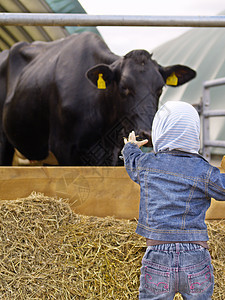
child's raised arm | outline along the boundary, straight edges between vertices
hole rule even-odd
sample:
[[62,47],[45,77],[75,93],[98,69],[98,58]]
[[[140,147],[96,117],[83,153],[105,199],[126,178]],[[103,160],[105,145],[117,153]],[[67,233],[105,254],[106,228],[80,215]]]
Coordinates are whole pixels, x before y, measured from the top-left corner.
[[125,145],[122,151],[122,152],[124,159],[125,166],[128,174],[132,180],[138,183],[139,183],[139,177],[138,162],[141,156],[145,155],[144,154],[139,148],[148,142],[148,140],[138,141],[136,139],[135,133],[133,130],[129,135],[128,139],[124,137],[124,141]]

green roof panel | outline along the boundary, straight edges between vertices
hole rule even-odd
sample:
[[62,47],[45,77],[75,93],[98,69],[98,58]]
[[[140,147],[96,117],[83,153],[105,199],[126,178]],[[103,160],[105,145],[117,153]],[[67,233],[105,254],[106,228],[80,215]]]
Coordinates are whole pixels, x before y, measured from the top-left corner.
[[[53,12],[58,13],[69,13],[86,14],[86,12],[80,3],[76,0],[45,0],[46,2],[52,10]],[[65,26],[66,29],[70,34],[75,33],[79,33],[83,31],[90,31],[99,34],[98,29],[97,31],[96,27],[85,27],[69,26]]]

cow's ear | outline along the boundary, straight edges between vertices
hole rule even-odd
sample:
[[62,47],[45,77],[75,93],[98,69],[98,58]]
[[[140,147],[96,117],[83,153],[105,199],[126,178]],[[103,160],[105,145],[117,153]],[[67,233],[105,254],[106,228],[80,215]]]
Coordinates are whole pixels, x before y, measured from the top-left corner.
[[178,86],[179,86],[193,79],[196,75],[196,71],[186,66],[182,65],[172,65],[174,66],[162,67],[160,66],[159,70],[165,81],[166,85],[175,87]]
[[101,65],[97,65],[94,67],[88,70],[86,73],[87,78],[99,89],[106,89],[108,86],[113,80],[114,74],[110,67],[108,65],[102,64]]

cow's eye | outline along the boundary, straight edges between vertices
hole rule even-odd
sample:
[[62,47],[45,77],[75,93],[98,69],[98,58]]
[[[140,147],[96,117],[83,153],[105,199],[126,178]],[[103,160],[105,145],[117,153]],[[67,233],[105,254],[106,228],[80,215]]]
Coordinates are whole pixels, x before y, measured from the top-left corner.
[[127,97],[130,93],[131,95],[131,89],[127,88],[129,87],[122,86],[124,87],[120,87],[122,88],[120,89],[122,97]]

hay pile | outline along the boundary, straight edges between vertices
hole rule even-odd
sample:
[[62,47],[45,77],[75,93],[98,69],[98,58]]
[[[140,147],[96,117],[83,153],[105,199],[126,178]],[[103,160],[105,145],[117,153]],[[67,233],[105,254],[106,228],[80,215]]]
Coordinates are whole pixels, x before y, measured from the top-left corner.
[[[65,202],[44,196],[40,194],[33,193],[27,198],[1,202],[0,213],[0,299],[90,299],[138,299],[138,291],[141,260],[145,250],[145,239],[135,234],[136,221],[118,220],[110,217],[104,218],[82,216],[74,214]],[[215,290],[213,299],[222,300],[225,294],[225,267],[224,248],[225,244],[224,221],[216,221],[208,223],[211,242],[211,251],[215,268]],[[177,295],[175,299],[183,299]]]

